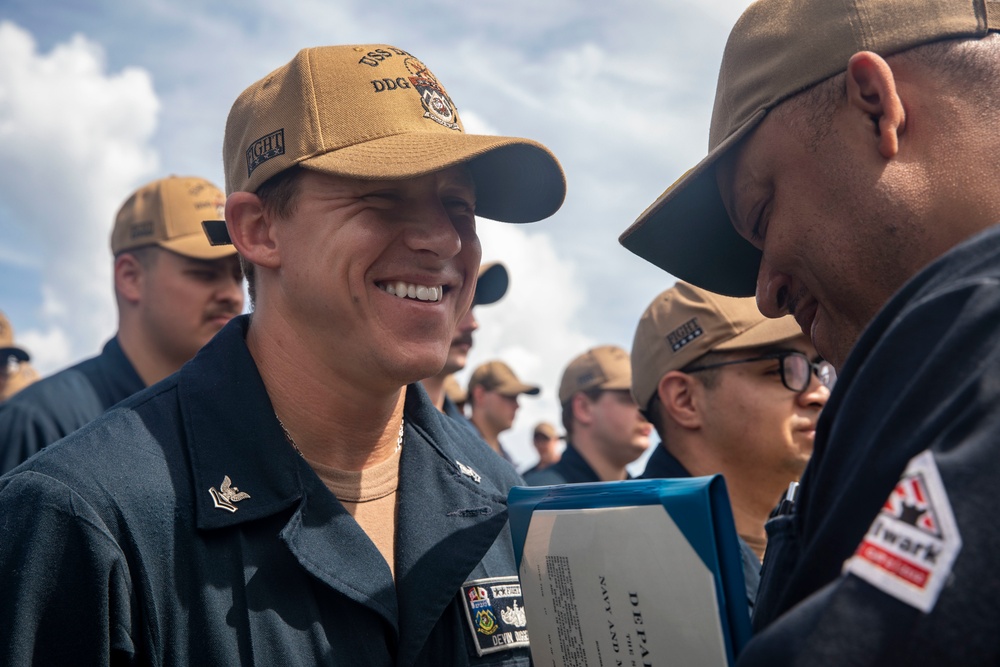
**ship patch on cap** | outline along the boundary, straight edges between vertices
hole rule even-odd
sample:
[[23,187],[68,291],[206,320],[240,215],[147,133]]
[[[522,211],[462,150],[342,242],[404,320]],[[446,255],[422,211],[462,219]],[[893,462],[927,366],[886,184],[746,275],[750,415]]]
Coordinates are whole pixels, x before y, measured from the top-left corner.
[[457,113],[453,103],[434,76],[423,63],[410,55],[403,63],[411,74],[410,81],[415,91],[420,95],[422,105],[425,111],[424,117],[452,130],[462,130],[457,123]]
[[473,643],[479,656],[520,647],[529,647],[529,641],[526,617],[523,606],[523,597],[518,576],[508,576],[480,579],[466,582],[461,589],[466,613],[473,639]]
[[674,330],[667,334],[667,340],[674,352],[677,352],[704,333],[696,318],[692,318]]
[[932,453],[926,451],[912,459],[851,559],[846,562],[844,570],[855,575],[887,594],[926,613],[932,610],[951,572],[952,565],[963,545],[947,494]]

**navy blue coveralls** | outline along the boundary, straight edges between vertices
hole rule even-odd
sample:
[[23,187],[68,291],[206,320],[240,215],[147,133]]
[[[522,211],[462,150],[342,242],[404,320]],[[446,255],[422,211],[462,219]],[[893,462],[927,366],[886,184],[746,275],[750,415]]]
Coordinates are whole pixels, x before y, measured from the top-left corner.
[[[1000,577],[997,572],[1000,537],[997,510],[1000,493],[1000,227],[993,227],[948,252],[911,279],[884,307],[862,335],[839,374],[837,384],[819,419],[814,452],[802,479],[799,500],[793,512],[768,522],[769,540],[754,620],[756,635],[739,660],[740,667],[791,665],[1000,665]],[[925,612],[901,600],[898,578],[888,592],[843,569],[877,520],[885,521],[887,502],[911,459],[928,450],[932,455],[946,494],[934,499],[938,516],[947,510],[954,515],[962,545],[932,608]],[[939,568],[939,552],[927,550],[913,559],[931,569]]]
[[[528,665],[528,646],[503,647],[514,634],[493,633],[485,615],[475,623],[467,598],[476,598],[476,614],[503,613],[503,601],[484,599],[490,583],[500,581],[509,595],[517,581],[505,507],[508,489],[521,480],[509,465],[436,410],[418,384],[407,388],[398,495],[395,580],[377,548],[284,437],[244,339],[248,320],[237,317],[176,374],[136,395],[0,479],[0,664],[285,665]],[[477,645],[500,649],[480,656]]]
[[597,482],[601,481],[598,476],[570,442],[568,442],[559,461],[545,468],[526,472],[524,476],[526,483],[531,486],[553,485],[557,484]]
[[122,400],[143,389],[145,385],[121,349],[116,337],[107,342],[99,356],[89,359],[30,385],[0,405],[0,474],[10,470],[48,445],[80,428]]

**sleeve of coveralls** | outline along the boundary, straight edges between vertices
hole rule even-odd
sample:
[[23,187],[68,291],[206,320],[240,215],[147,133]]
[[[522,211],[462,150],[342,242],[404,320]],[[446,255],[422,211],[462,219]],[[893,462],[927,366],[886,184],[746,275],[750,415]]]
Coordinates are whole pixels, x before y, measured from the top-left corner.
[[[964,283],[911,305],[888,329],[868,357],[853,389],[863,388],[849,413],[837,415],[847,424],[835,436],[854,442],[871,441],[857,450],[866,454],[866,465],[880,465],[881,453],[903,445],[913,455],[883,504],[872,508],[875,517],[840,577],[783,614],[752,640],[738,662],[741,667],[795,665],[1000,665],[1000,578],[996,572],[1000,541],[996,506],[1000,493],[1000,350],[994,335],[1000,318],[1000,287],[990,281]],[[861,400],[869,409],[858,409]]]
[[98,515],[79,495],[58,481],[33,471],[23,471],[0,479],[0,665],[92,665],[131,664],[134,652],[130,634],[131,589],[124,556]]

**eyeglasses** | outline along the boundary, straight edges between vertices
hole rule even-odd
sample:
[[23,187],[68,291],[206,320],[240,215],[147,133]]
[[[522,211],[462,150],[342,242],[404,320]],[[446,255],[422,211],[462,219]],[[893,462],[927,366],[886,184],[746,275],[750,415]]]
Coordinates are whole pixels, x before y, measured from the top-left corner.
[[770,360],[780,360],[780,371],[782,383],[787,389],[796,393],[804,392],[811,385],[811,378],[814,373],[822,385],[832,390],[835,384],[837,376],[835,368],[827,361],[823,360],[813,363],[806,354],[798,351],[787,351],[763,355],[752,358],[737,360],[686,368],[681,370],[689,373],[707,370],[725,366]]

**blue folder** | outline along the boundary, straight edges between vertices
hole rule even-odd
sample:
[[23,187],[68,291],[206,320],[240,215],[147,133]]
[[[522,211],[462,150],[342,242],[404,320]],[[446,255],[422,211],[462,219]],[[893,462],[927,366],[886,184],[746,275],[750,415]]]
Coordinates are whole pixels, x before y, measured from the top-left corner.
[[714,577],[717,602],[729,664],[733,663],[750,637],[751,631],[741,559],[741,553],[724,479],[719,475],[707,477],[638,480],[532,487],[513,487],[508,498],[510,524],[517,566],[520,571],[523,552],[533,512],[537,510],[570,510],[655,505],[661,505]]

